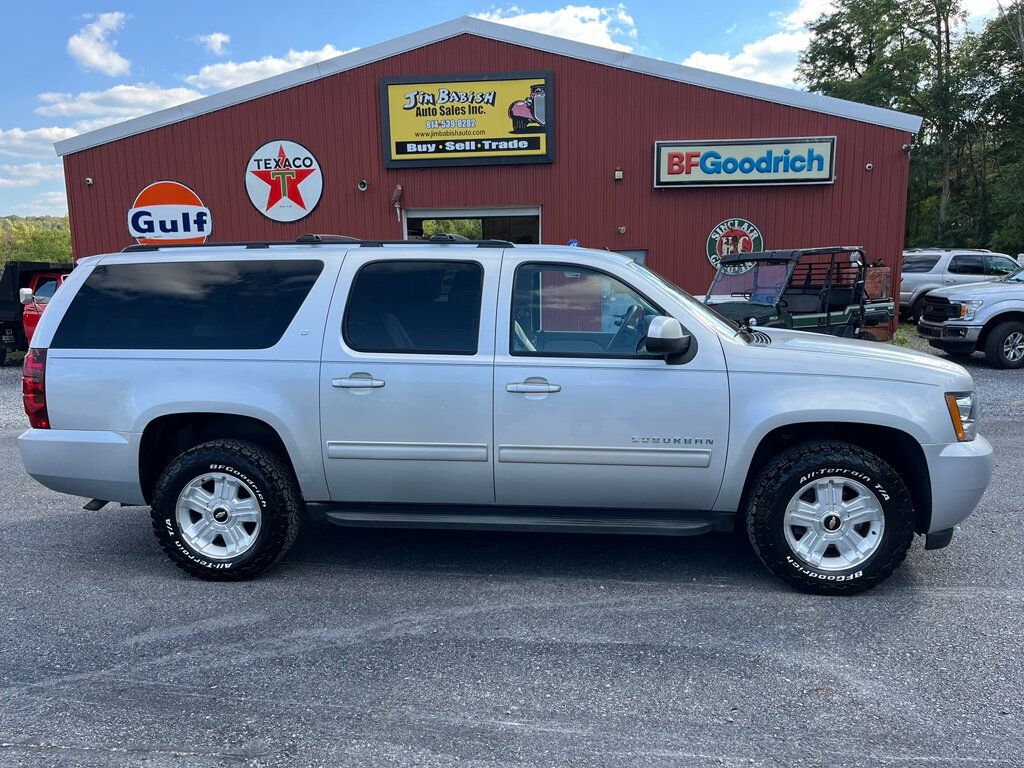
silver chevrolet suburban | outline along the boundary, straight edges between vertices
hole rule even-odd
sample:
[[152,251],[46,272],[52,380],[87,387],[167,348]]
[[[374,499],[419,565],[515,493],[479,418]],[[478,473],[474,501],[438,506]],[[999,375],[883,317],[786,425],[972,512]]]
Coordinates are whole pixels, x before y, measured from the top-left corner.
[[686,535],[743,528],[767,568],[798,589],[845,595],[875,586],[901,564],[916,533],[926,535],[926,549],[942,548],[977,503],[991,478],[993,449],[976,431],[974,383],[964,368],[934,357],[881,345],[787,330],[738,327],[645,267],[614,253],[566,247],[516,246],[503,241],[385,242],[307,235],[296,243],[133,248],[80,261],[43,316],[24,366],[24,400],[31,427],[19,440],[27,473],[53,490],[92,498],[93,510],[108,501],[149,506],[158,542],[179,568],[205,579],[238,580],[261,574],[285,555],[307,513],[342,525]]

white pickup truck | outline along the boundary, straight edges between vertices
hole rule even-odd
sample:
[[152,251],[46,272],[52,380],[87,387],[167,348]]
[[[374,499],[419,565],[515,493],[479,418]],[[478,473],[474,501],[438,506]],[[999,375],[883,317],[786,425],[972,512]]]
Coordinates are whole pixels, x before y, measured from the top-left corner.
[[390,243],[308,235],[296,243],[126,249],[124,253],[83,259],[51,301],[24,364],[24,400],[31,427],[18,441],[27,472],[50,489],[93,498],[90,509],[109,501],[150,506],[156,537],[171,559],[186,572],[208,579],[242,579],[260,574],[283,557],[307,512],[343,525],[686,535],[744,528],[763,563],[789,584],[812,593],[849,594],[877,585],[902,562],[916,532],[931,550],[945,546],[986,489],[992,470],[992,447],[976,433],[974,383],[962,366],[883,345],[778,329],[744,331],[651,271],[615,253],[558,247],[522,247],[499,241]]

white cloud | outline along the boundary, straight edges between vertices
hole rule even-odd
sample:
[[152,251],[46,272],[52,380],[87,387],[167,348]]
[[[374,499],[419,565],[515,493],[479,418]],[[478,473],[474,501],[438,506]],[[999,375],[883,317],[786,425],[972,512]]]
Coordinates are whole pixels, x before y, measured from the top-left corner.
[[197,36],[196,41],[201,44],[211,53],[218,56],[227,54],[225,48],[231,39],[230,35],[220,32],[213,32],[213,33]]
[[0,165],[0,188],[33,187],[47,181],[63,179],[63,169],[61,164],[55,163],[29,162],[31,163]]
[[68,39],[67,48],[68,54],[84,68],[101,72],[110,76],[123,76],[130,72],[131,62],[116,51],[116,41],[110,40],[108,36],[122,28],[127,17],[125,13],[117,11],[101,14]]
[[260,59],[238,62],[230,61],[203,66],[196,74],[185,77],[185,81],[193,87],[205,92],[225,90],[252,82],[338,56],[356,50],[355,48],[343,51],[328,43],[320,49],[300,51],[290,50],[283,57],[267,56]]
[[82,129],[52,126],[27,130],[19,128],[14,128],[7,130],[0,129],[0,156],[30,157],[44,155],[53,157],[53,142],[69,138],[80,133]]
[[800,0],[795,8],[787,12],[772,13],[780,30],[744,45],[738,53],[710,53],[702,51],[695,51],[683,61],[684,65],[775,85],[793,86],[800,54],[811,40],[807,25],[834,8],[831,0]]
[[69,117],[100,116],[126,119],[159,110],[199,98],[203,95],[199,91],[184,87],[164,88],[152,83],[138,83],[117,85],[102,91],[87,91],[76,94],[49,92],[38,95],[42,105],[35,109],[36,114],[51,117]]
[[781,26],[788,31],[799,31],[804,29],[810,24],[815,21],[823,14],[832,12],[836,9],[832,0],[799,0],[797,7],[788,13],[782,14],[772,14],[780,20]]
[[526,12],[516,6],[473,14],[480,19],[504,24],[580,42],[627,52],[633,51],[633,45],[627,41],[637,39],[637,30],[634,21],[623,4],[605,7],[567,5],[562,8],[550,11]]
[[681,63],[688,66],[766,83],[787,86],[793,85],[800,52],[804,49],[809,41],[809,34],[805,31],[793,32],[779,32],[745,45],[738,54],[694,52]]
[[[744,45],[738,53],[710,53],[702,51],[694,52],[681,63],[685,65],[776,85],[794,86],[799,56],[811,40],[807,26],[822,15],[836,10],[833,0],[798,0],[797,5],[788,11],[777,11],[770,14],[780,29]],[[970,22],[975,23],[992,16],[998,11],[998,0],[963,0],[962,6]]]
[[32,216],[49,215],[62,216],[67,214],[68,210],[66,194],[64,191],[51,191],[43,193],[33,200],[28,202],[13,206],[13,210],[19,214]]

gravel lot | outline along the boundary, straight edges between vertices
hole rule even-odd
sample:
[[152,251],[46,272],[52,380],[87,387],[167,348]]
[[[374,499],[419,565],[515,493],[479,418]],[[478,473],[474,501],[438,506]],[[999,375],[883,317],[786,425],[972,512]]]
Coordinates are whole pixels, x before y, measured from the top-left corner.
[[23,474],[15,439],[23,427],[18,366],[0,368],[0,642],[0,766],[432,765],[688,766],[1019,766],[1024,764],[1024,654],[1020,653],[1024,536],[1020,456],[1024,455],[1024,373],[991,370],[978,356],[970,365],[982,397],[982,430],[998,449],[995,479],[978,510],[943,552],[925,553],[919,538],[905,566],[880,589],[849,600],[794,594],[763,570],[742,538],[727,536],[685,539],[346,530],[308,525],[283,565],[259,581],[234,585],[204,583],[181,575],[159,552],[144,510],[108,507],[98,513],[83,512],[80,500],[50,493]]

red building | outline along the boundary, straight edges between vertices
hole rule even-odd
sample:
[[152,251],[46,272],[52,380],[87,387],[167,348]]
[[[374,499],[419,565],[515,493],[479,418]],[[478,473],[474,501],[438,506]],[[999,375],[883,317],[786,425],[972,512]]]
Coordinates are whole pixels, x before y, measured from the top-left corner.
[[460,218],[481,235],[521,242],[565,243],[629,252],[689,290],[703,291],[711,279],[715,255],[736,250],[860,243],[896,270],[902,252],[910,144],[922,120],[902,113],[734,78],[469,18],[463,18],[278,76],[57,143],[64,161],[75,257],[117,250],[147,237],[216,241],[290,240],[306,233],[341,233],[376,239],[401,239]]

